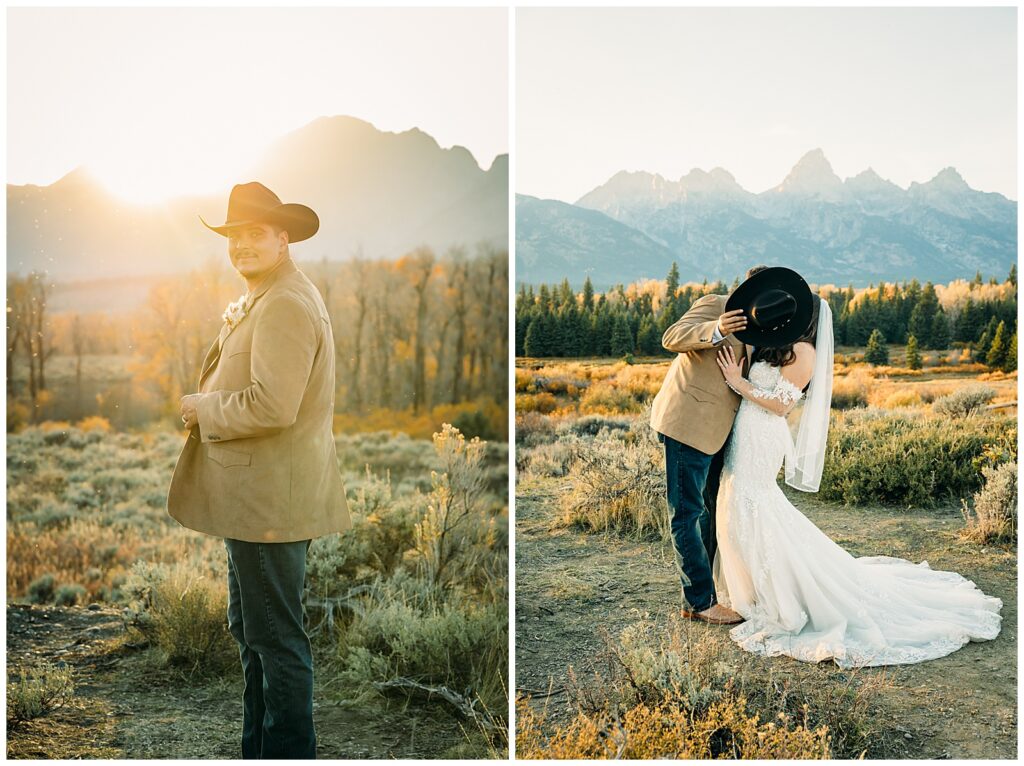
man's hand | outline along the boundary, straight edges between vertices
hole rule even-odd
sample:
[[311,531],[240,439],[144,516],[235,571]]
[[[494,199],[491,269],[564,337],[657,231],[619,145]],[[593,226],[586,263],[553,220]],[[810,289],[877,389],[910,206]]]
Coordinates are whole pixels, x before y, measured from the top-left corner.
[[190,430],[198,424],[197,404],[202,395],[199,394],[191,394],[183,396],[180,400],[180,409],[183,425],[185,429]]
[[732,311],[726,312],[719,317],[717,326],[720,334],[724,337],[737,331],[745,330],[747,321],[742,309],[737,309]]

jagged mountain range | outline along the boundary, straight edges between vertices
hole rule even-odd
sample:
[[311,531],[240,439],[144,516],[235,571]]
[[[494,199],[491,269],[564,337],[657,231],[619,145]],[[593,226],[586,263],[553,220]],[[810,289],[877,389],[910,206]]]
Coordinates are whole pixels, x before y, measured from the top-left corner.
[[753,264],[785,265],[801,272],[810,282],[864,285],[881,280],[928,279],[939,282],[982,273],[1003,276],[1017,259],[1017,203],[1000,194],[972,190],[954,168],[945,168],[929,181],[903,189],[869,169],[844,181],[838,177],[820,148],[805,154],[779,185],[757,195],[742,188],[729,171],[695,169],[675,182],[648,172],[620,172],[573,204],[516,195],[516,280],[525,283],[554,282],[566,278],[578,285],[588,276],[602,288],[643,278],[663,278],[673,261],[678,262],[683,279],[733,279]]
[[[321,219],[321,231],[310,241],[296,245],[292,255],[301,260],[344,260],[358,253],[370,258],[398,256],[422,244],[441,252],[454,244],[466,246],[470,253],[481,241],[503,249],[508,247],[508,155],[499,155],[485,171],[464,147],[441,148],[431,136],[415,128],[401,133],[382,132],[369,123],[349,116],[321,117],[273,143],[242,181],[259,180],[279,194],[285,202],[301,202],[315,208]],[[48,186],[7,185],[7,264],[9,273],[45,269],[58,281],[176,273],[201,265],[209,258],[227,257],[224,241],[199,223],[199,214],[212,223],[224,221],[229,189],[218,195],[179,198],[162,205],[132,205],[110,194],[82,167]]]

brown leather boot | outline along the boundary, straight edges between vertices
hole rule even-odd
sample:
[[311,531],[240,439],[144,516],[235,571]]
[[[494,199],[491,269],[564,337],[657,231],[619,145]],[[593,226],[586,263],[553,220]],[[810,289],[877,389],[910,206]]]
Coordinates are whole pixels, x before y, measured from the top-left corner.
[[733,610],[720,604],[714,604],[709,609],[699,612],[693,612],[686,610],[682,610],[682,615],[687,618],[693,620],[706,622],[710,624],[723,625],[728,625],[737,624],[743,622],[744,618],[739,614]]

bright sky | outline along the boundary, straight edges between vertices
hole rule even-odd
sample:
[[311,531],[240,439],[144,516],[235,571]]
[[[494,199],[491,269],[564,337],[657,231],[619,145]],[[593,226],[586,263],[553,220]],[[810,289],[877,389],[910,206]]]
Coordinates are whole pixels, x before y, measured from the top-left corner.
[[912,181],[925,182],[946,166],[954,166],[974,189],[998,192],[1017,200],[1016,8],[907,8],[553,9],[531,8],[516,11],[516,154],[517,192],[572,202],[621,170],[656,172],[674,181],[694,168],[724,167],[748,191],[761,192],[778,184],[805,152],[820,147],[841,179],[870,168],[905,189]]
[[50,184],[77,166],[88,166],[114,193],[144,203],[188,193],[202,193],[225,189],[275,139],[321,116],[352,115],[390,132],[419,127],[444,146],[465,145],[485,170],[508,146],[508,12],[505,8],[401,9],[311,8],[42,9],[8,8],[8,184]]

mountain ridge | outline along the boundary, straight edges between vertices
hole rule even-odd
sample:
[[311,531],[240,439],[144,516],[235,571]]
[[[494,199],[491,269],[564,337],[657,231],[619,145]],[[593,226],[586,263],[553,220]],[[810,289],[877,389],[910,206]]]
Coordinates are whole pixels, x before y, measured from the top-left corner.
[[[395,258],[423,244],[439,251],[461,245],[472,251],[478,243],[505,248],[508,241],[508,154],[495,156],[486,171],[464,146],[441,147],[433,137],[416,127],[402,132],[385,132],[354,116],[320,117],[272,141],[239,182],[258,179],[288,201],[300,201],[316,210],[322,221],[317,237],[295,246],[297,258],[343,260],[358,252],[369,258]],[[224,244],[200,224],[198,215],[211,222],[223,219],[229,188],[218,194],[185,195],[160,204],[135,204],[118,199],[97,182],[87,168],[78,167],[48,186],[7,184],[8,271],[47,270],[55,279],[76,279],[101,274],[115,277],[178,273],[184,268],[200,267],[205,257],[224,255]]]
[[[815,282],[863,283],[914,278],[947,280],[982,273],[1005,273],[1017,259],[1016,203],[999,194],[973,190],[954,167],[943,168],[925,183],[914,182],[906,189],[880,176],[872,167],[844,180],[837,176],[820,147],[804,154],[779,184],[757,195],[742,188],[728,171],[720,167],[708,172],[695,167],[676,182],[646,171],[620,171],[579,198],[573,207],[598,211],[667,249],[691,279],[731,279],[755,262],[791,266]],[[665,256],[660,252],[655,259],[621,248],[617,253],[595,253],[596,260],[608,268],[590,274],[592,279],[610,285],[648,275]],[[548,214],[523,221],[523,236],[531,240],[535,262],[546,258],[546,270],[577,281],[564,255],[573,249],[563,236],[557,248],[545,246],[546,235],[540,223],[558,220],[558,210],[552,207]],[[517,281],[537,281],[532,266],[517,259]],[[521,241],[517,198],[517,245]],[[624,243],[631,237],[620,231],[616,237]]]

